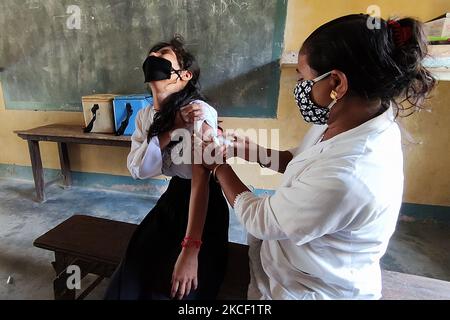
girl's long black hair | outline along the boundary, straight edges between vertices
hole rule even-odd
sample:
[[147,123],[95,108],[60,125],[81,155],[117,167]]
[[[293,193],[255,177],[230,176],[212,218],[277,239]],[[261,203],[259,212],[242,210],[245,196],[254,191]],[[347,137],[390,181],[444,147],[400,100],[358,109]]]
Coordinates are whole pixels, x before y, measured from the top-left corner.
[[191,72],[193,76],[184,89],[169,96],[162,102],[160,111],[155,114],[154,120],[149,129],[148,136],[148,142],[152,138],[161,134],[169,131],[173,128],[177,112],[183,107],[196,100],[201,100],[206,101],[206,99],[201,92],[199,81],[200,75],[200,68],[194,56],[186,50],[183,38],[178,35],[168,42],[161,42],[152,47],[149,53],[156,52],[165,47],[171,47],[175,54],[182,70],[187,70]]
[[[354,14],[339,18],[327,23],[316,30],[305,42],[301,52],[307,55],[308,63],[319,75],[334,69],[340,70],[348,77],[350,93],[369,100],[380,99],[384,105],[388,105],[392,101],[397,108],[397,115],[407,116],[422,108],[424,101],[435,86],[436,80],[432,75],[423,65],[423,61],[427,54],[427,41],[422,23],[416,19],[408,18],[387,21],[380,19],[380,28],[370,28],[368,22],[371,16],[362,14]],[[399,41],[397,32],[408,31],[407,37]]]

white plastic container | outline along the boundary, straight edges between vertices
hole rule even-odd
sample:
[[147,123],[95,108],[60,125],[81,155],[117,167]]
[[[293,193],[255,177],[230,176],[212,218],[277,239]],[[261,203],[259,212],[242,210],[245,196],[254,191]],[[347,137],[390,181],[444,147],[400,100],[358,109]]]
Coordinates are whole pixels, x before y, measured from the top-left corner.
[[118,95],[108,94],[97,94],[99,95],[86,96],[82,97],[82,103],[85,122],[85,133],[100,133],[115,134],[115,128],[114,117],[113,100]]
[[430,41],[437,40],[443,40],[447,38],[450,38],[450,13],[446,14],[426,23],[425,24],[425,29],[428,37]]

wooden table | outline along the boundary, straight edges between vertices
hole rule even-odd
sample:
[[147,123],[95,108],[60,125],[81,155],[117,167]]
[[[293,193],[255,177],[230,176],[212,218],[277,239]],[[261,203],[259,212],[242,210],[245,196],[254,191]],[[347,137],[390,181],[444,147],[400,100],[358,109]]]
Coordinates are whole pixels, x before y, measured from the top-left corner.
[[53,125],[45,126],[29,130],[13,132],[23,139],[27,140],[28,144],[32,167],[37,199],[38,202],[46,202],[45,189],[44,174],[39,144],[40,141],[51,142],[56,142],[58,145],[59,154],[64,186],[69,188],[72,184],[72,180],[70,166],[70,162],[68,154],[68,143],[83,144],[105,146],[131,147],[131,137],[127,136],[122,136],[118,137],[112,134],[104,134],[84,133],[82,126],[63,125],[55,124]]

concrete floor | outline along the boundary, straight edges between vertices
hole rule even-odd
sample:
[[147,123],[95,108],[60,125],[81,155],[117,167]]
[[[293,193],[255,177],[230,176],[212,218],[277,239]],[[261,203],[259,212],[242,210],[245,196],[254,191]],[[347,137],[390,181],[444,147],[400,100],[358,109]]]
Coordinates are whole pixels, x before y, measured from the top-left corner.
[[[53,299],[52,282],[55,275],[50,263],[53,259],[52,253],[33,247],[32,243],[38,237],[74,214],[84,214],[121,221],[139,223],[149,211],[155,203],[155,199],[146,196],[74,187],[70,190],[64,190],[56,185],[48,186],[47,191],[47,203],[39,204],[33,201],[34,185],[28,181],[0,179],[0,300],[19,299],[33,299],[42,300]],[[450,226],[431,222],[412,222],[401,219],[388,251],[382,262],[382,267],[387,270],[401,272],[450,281]],[[245,232],[231,213],[230,226],[230,242],[245,243]],[[100,299],[107,285],[106,279],[87,299]],[[88,277],[82,288],[95,278]],[[13,284],[7,284],[8,276],[14,279]]]

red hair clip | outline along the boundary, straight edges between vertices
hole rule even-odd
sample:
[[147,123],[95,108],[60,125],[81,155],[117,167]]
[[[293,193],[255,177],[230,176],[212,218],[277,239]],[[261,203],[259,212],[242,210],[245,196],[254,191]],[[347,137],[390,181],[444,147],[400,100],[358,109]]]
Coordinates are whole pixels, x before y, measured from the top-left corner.
[[412,37],[412,29],[410,26],[404,27],[397,21],[395,20],[388,20],[388,25],[393,31],[394,40],[397,47],[401,47],[408,43]]

